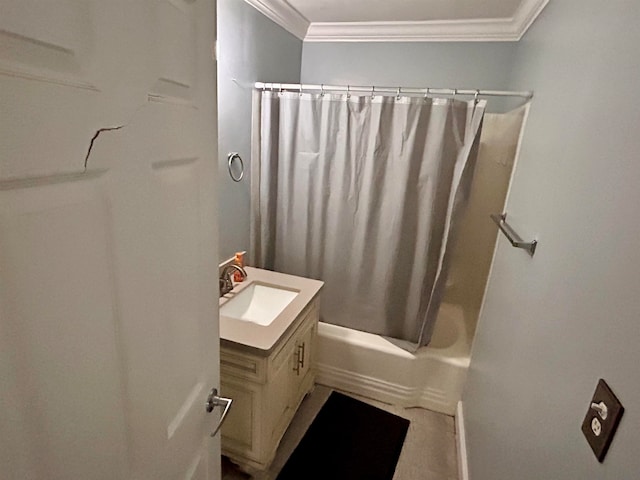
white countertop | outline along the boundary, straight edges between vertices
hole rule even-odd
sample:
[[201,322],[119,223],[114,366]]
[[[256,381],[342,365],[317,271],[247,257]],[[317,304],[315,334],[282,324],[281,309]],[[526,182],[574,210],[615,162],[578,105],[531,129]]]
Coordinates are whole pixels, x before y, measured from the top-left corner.
[[220,315],[220,337],[222,343],[228,342],[263,355],[268,355],[273,349],[278,341],[287,331],[294,321],[305,308],[318,294],[324,283],[320,281],[246,266],[248,277],[242,282],[235,285],[233,290],[219,299],[219,308],[237,295],[253,281],[277,287],[283,287],[290,290],[299,291],[299,293],[269,325],[263,326],[250,322],[231,318]]

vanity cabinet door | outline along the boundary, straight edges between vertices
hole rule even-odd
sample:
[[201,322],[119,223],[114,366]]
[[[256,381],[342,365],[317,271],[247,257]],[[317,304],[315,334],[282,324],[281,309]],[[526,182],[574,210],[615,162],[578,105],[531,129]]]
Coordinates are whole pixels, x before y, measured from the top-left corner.
[[279,442],[293,415],[291,399],[295,392],[295,374],[293,371],[295,347],[295,342],[291,341],[281,353],[281,357],[279,362],[274,362],[274,368],[272,377],[268,387],[270,400],[265,406],[265,415],[269,420],[266,425],[268,426],[267,436],[269,444],[275,448]]
[[314,352],[315,348],[314,343],[316,336],[317,326],[317,322],[311,322],[303,326],[300,333],[296,338],[293,359],[294,366],[292,374],[294,385],[290,401],[292,408],[296,409],[306,393],[312,388],[313,376],[312,369]]
[[256,414],[261,406],[262,387],[254,383],[241,380],[230,376],[226,376],[223,370],[221,382],[221,394],[233,398],[233,403],[226,420],[222,427],[222,446],[223,454],[233,457],[237,454],[255,461],[260,461],[260,440],[255,433],[258,429],[258,419]]

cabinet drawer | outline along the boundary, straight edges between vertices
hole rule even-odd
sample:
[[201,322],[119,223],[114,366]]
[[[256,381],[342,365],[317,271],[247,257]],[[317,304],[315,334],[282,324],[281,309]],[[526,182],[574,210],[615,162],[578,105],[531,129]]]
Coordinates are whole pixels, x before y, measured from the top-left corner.
[[266,359],[247,354],[243,354],[240,352],[230,351],[225,348],[221,348],[220,355],[220,367],[223,374],[260,383],[264,383],[266,379]]

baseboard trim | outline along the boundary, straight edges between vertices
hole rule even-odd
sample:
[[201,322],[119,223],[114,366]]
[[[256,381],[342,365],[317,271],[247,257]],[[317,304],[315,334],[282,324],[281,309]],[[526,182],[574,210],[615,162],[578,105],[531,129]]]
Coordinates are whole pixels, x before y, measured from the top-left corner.
[[455,415],[455,403],[447,402],[446,393],[432,388],[413,388],[350,371],[319,363],[316,367],[317,376],[316,383],[333,388],[360,395],[387,403],[395,404],[407,407],[420,407],[449,415]]
[[458,463],[459,480],[469,480],[468,460],[466,444],[466,433],[464,419],[463,401],[459,401],[457,405],[455,420]]

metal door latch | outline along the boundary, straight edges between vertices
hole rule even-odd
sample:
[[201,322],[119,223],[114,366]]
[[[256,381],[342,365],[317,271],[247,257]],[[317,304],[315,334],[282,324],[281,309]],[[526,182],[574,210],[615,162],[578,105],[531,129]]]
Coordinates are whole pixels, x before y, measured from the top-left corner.
[[217,388],[213,388],[209,394],[206,401],[205,406],[207,413],[211,413],[217,406],[223,407],[223,409],[218,426],[211,434],[211,437],[214,437],[218,432],[222,426],[226,418],[232,403],[232,398],[219,397]]

